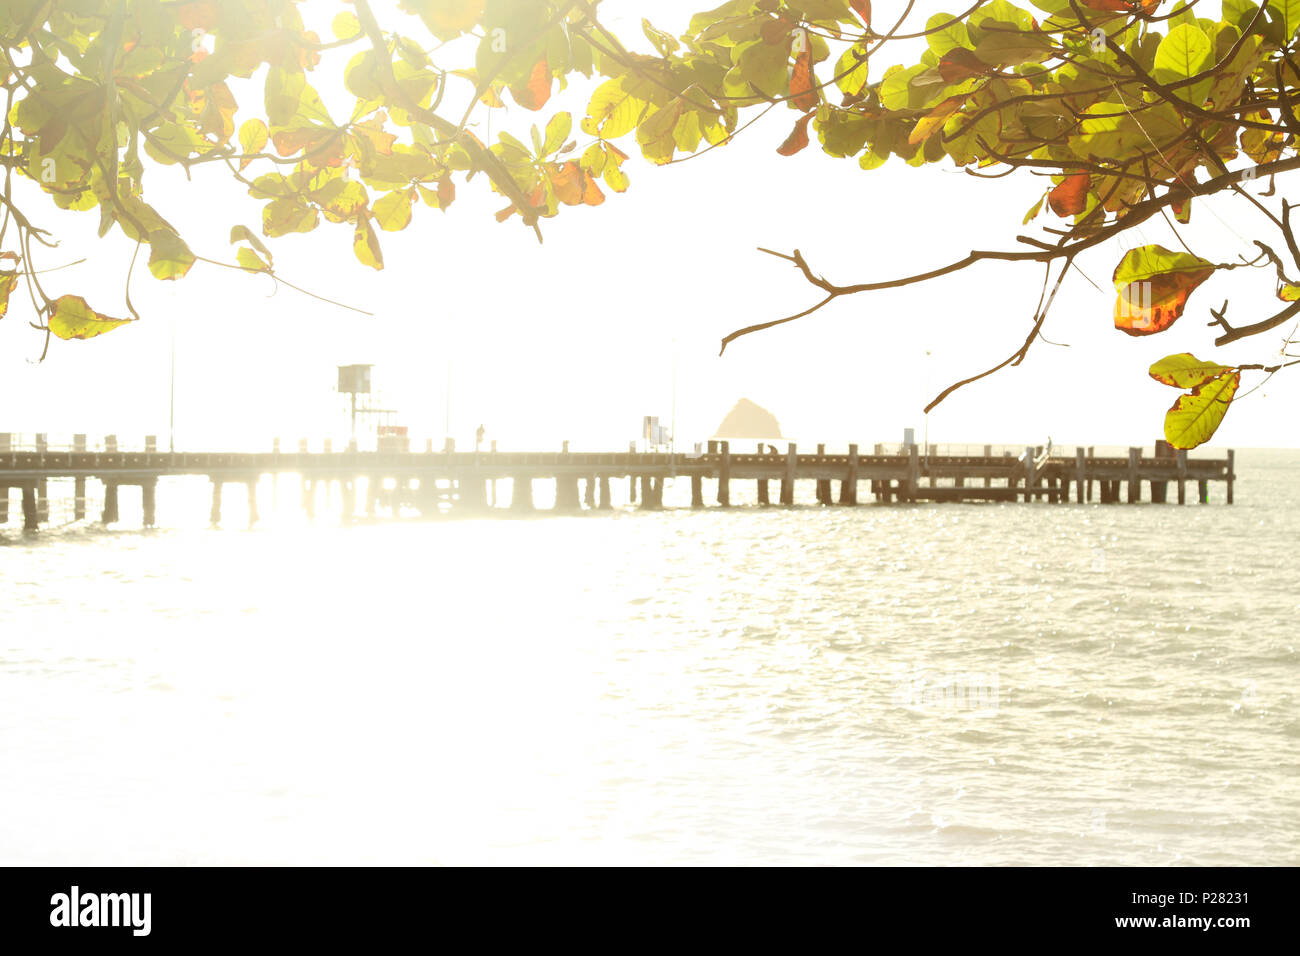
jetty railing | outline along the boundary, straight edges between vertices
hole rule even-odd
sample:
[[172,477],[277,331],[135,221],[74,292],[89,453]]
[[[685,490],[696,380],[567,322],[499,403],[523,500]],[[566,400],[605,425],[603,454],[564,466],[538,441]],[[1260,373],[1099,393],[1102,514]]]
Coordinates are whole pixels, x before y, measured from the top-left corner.
[[337,487],[345,519],[356,515],[359,494],[368,514],[412,508],[423,513],[490,510],[497,505],[496,482],[510,480],[512,511],[533,511],[532,481],[554,480],[557,511],[611,509],[610,481],[628,480],[630,501],[650,509],[662,507],[665,482],[681,479],[690,481],[692,507],[705,507],[705,481],[714,485],[716,504],[729,507],[733,482],[755,481],[759,505],[773,504],[772,483],[778,485],[776,503],[793,506],[797,482],[814,481],[819,505],[857,505],[863,488],[879,503],[1004,501],[1064,503],[1098,503],[1140,502],[1144,484],[1153,503],[1166,503],[1171,482],[1181,505],[1187,502],[1187,485],[1194,481],[1198,501],[1208,503],[1210,482],[1225,482],[1227,504],[1233,503],[1234,451],[1221,458],[1196,458],[1167,449],[1147,457],[1141,448],[1130,448],[1125,456],[1097,456],[1091,448],[1056,449],[1044,456],[1042,447],[875,445],[867,455],[854,443],[843,453],[827,453],[825,444],[808,454],[789,442],[783,449],[764,441],[752,452],[733,451],[728,441],[711,441],[703,453],[627,452],[570,452],[567,441],[559,452],[456,451],[450,443],[441,450],[335,450],[327,440],[320,451],[311,451],[306,441],[260,453],[159,451],[156,438],[147,436],[141,449],[128,449],[113,435],[93,443],[77,434],[70,443],[54,445],[42,434],[20,443],[13,434],[0,433],[0,526],[10,520],[10,490],[20,491],[23,527],[32,532],[49,519],[49,481],[69,478],[74,484],[74,520],[86,519],[88,480],[103,484],[101,522],[117,522],[119,487],[140,486],[146,527],[155,524],[157,483],[164,478],[204,476],[212,483],[212,524],[220,524],[224,485],[245,484],[251,522],[257,522],[257,485],[265,475],[297,474],[302,480],[304,510],[314,515],[318,486]]

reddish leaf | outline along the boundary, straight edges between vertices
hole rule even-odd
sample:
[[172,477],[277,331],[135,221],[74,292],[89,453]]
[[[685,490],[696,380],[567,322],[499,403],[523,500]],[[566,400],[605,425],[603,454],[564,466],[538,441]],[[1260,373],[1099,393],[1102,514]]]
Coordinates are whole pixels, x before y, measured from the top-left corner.
[[577,162],[570,161],[562,164],[547,164],[546,168],[549,180],[555,192],[557,198],[566,205],[579,205],[583,200],[583,192],[584,188],[583,171]]
[[1077,215],[1086,209],[1090,180],[1089,173],[1079,172],[1068,176],[1050,191],[1048,201],[1053,212],[1058,216],[1064,218]]
[[437,188],[437,192],[440,209],[445,212],[450,205],[455,201],[456,195],[456,187],[449,175],[445,175],[438,181]]
[[972,50],[961,47],[956,47],[942,57],[938,65],[938,70],[943,80],[949,84],[957,83],[970,77],[987,75],[992,72],[990,67],[979,59]]
[[871,4],[870,0],[850,0],[850,6],[855,10],[866,27],[870,28],[871,24]]
[[533,111],[540,110],[551,97],[552,78],[548,61],[545,57],[535,64],[526,85],[522,87],[511,86],[510,91],[516,102],[526,109]]
[[1215,271],[1212,267],[1193,271],[1163,273],[1144,281],[1131,283],[1120,295],[1115,309],[1115,327],[1131,335],[1138,336],[1159,333],[1169,328],[1181,315],[1191,293]]
[[801,110],[806,111],[814,109],[818,104],[819,100],[812,69],[812,56],[811,51],[805,49],[796,59],[794,68],[790,78],[789,89],[795,105]]
[[809,145],[808,125],[814,114],[810,112],[797,120],[793,129],[785,141],[777,150],[780,155],[791,156],[797,153]]

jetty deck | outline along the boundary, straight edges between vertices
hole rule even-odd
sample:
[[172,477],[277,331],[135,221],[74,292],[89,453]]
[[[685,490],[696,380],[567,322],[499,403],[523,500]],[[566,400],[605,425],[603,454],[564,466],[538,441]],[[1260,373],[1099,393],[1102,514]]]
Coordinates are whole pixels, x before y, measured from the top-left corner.
[[1104,504],[1142,501],[1144,484],[1152,503],[1166,503],[1173,483],[1179,505],[1187,502],[1187,486],[1194,483],[1197,502],[1208,503],[1211,482],[1226,482],[1226,503],[1233,503],[1234,451],[1221,458],[1195,458],[1166,448],[1148,456],[1138,447],[1121,457],[1098,456],[1084,448],[1044,455],[1042,448],[1026,447],[1021,455],[984,445],[981,453],[939,454],[939,447],[875,445],[870,455],[849,444],[847,453],[800,452],[794,443],[780,449],[765,443],[754,452],[733,452],[728,441],[711,442],[700,453],[610,452],[531,452],[428,450],[333,451],[327,441],[319,452],[300,441],[298,451],[255,453],[157,451],[155,438],[146,438],[143,450],[120,450],[114,435],[91,451],[84,436],[76,435],[70,448],[54,448],[40,435],[29,448],[0,432],[0,527],[10,521],[10,491],[20,491],[23,528],[34,532],[49,518],[48,489],[50,480],[73,480],[76,521],[86,518],[88,480],[102,484],[103,523],[118,522],[118,488],[140,487],[146,527],[156,522],[156,486],[161,479],[199,476],[212,482],[212,524],[221,522],[223,488],[229,484],[245,485],[251,522],[257,520],[257,486],[264,476],[297,475],[302,479],[302,507],[314,517],[318,487],[337,488],[342,517],[354,518],[361,498],[367,514],[411,508],[424,512],[489,510],[497,506],[497,482],[510,481],[510,510],[533,510],[533,481],[555,481],[555,510],[611,509],[610,481],[628,480],[630,501],[644,508],[662,508],[665,483],[677,480],[690,481],[693,507],[705,507],[705,483],[718,506],[729,507],[735,482],[755,482],[759,505],[794,505],[797,482],[814,482],[819,504],[997,501]]

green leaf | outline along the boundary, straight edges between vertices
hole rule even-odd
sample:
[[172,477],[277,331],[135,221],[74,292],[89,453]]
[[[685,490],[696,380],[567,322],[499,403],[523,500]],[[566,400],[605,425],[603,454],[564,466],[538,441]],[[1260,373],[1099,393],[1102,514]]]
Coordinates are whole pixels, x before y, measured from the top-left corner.
[[560,112],[553,117],[547,125],[544,143],[542,149],[542,157],[549,156],[559,151],[567,140],[572,128],[572,115],[567,112]]
[[171,230],[161,229],[153,232],[149,235],[150,255],[148,266],[154,277],[160,280],[174,280],[182,278],[188,273],[195,261],[195,256],[178,234]]
[[1186,389],[1195,388],[1227,372],[1233,371],[1232,367],[1198,359],[1190,353],[1178,353],[1161,359],[1150,367],[1149,372],[1151,377],[1167,385]]
[[[1168,85],[1195,76],[1212,64],[1213,45],[1206,33],[1193,23],[1183,23],[1174,27],[1161,42],[1156,52],[1153,75],[1157,82]],[[1179,88],[1176,93],[1197,105],[1203,104],[1214,81],[1212,77],[1191,86]]]
[[1167,413],[1165,423],[1165,439],[1174,447],[1180,449],[1192,449],[1208,441],[1218,429],[1234,397],[1240,382],[1240,372],[1234,371],[1212,379],[1195,388],[1188,394],[1180,397]]
[[84,298],[74,295],[63,295],[53,302],[48,322],[49,328],[53,334],[64,340],[93,338],[125,325],[135,320],[112,318],[92,310]]

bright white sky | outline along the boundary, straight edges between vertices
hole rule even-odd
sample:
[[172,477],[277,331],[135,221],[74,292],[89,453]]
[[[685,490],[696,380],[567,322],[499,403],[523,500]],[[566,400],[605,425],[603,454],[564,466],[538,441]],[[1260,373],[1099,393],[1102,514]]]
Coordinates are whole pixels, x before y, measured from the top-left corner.
[[[671,417],[676,351],[678,444],[706,438],[737,398],[748,397],[776,413],[786,433],[804,442],[897,442],[905,426],[924,427],[923,404],[945,384],[993,365],[1017,348],[1027,331],[1043,274],[1039,266],[991,264],[931,284],[844,299],[809,319],[738,341],[718,358],[718,339],[736,327],[798,311],[815,302],[815,292],[792,268],[755,248],[802,249],[816,269],[841,282],[892,277],[945,263],[976,247],[1010,247],[1045,180],[1022,176],[983,182],[945,165],[913,170],[895,159],[871,173],[810,148],[792,159],[775,154],[795,114],[776,110],[731,145],[680,165],[656,169],[633,154],[631,190],[596,209],[567,209],[545,225],[544,247],[516,219],[501,226],[490,215],[505,202],[471,185],[446,215],[421,206],[405,233],[381,234],[388,269],[376,274],[352,259],[350,227],[324,224],[316,233],[274,241],[277,269],[289,280],[374,312],[373,319],[355,315],[253,277],[199,264],[184,282],[158,283],[139,267],[131,295],[145,321],[90,342],[55,342],[44,365],[32,364],[43,344],[19,298],[0,328],[0,431],[70,433],[167,436],[170,340],[175,329],[177,445],[181,449],[269,447],[270,440],[345,433],[342,403],[333,391],[337,363],[375,363],[375,383],[418,439],[443,435],[448,365],[452,365],[452,433],[463,448],[480,422],[503,448],[626,447],[646,413]],[[1100,292],[1077,274],[1069,279],[1044,332],[1067,349],[1039,342],[1025,364],[958,392],[929,418],[930,441],[974,443],[1151,444],[1177,392],[1146,377],[1150,362],[1179,350],[1236,362],[1271,360],[1282,338],[1269,334],[1214,353],[1207,313],[1232,291],[1237,321],[1273,312],[1271,279],[1261,271],[1217,276],[1195,293],[1181,322],[1164,335],[1136,340],[1113,330],[1111,272],[1127,246],[1172,240],[1163,223],[1081,260]],[[190,188],[175,168],[156,168],[145,180],[152,200],[202,255],[228,257],[231,224],[259,225],[261,207],[216,168],[199,172]],[[92,254],[92,263],[47,277],[47,291],[84,293],[98,310],[124,316],[120,278],[132,245],[118,234],[96,241],[97,214],[61,214],[38,195],[27,205],[35,221],[62,237],[63,248],[40,259],[44,267]],[[1236,447],[1300,445],[1296,416],[1297,374],[1284,374],[1231,411],[1215,443]],[[1187,238],[1202,256],[1222,262],[1246,252],[1262,217],[1226,199],[1196,205]],[[646,0],[606,0],[604,18],[634,47],[646,47],[638,28]],[[653,22],[675,33],[709,0],[655,0]],[[586,89],[573,89],[547,106],[583,112]],[[326,26],[341,4],[312,0],[305,9]],[[518,133],[538,118],[512,106],[508,124]],[[877,25],[901,5],[878,2]],[[919,2],[917,24],[939,8]],[[874,75],[898,57],[882,56]]]

